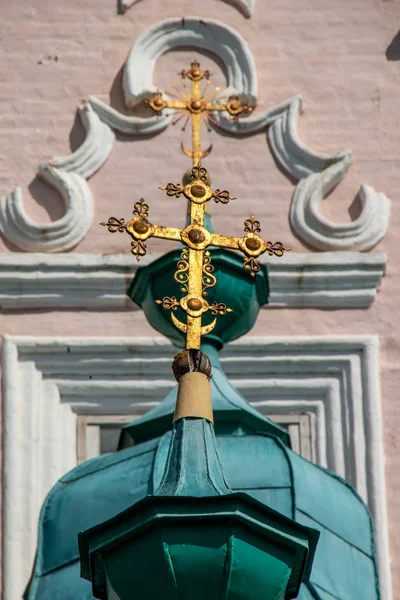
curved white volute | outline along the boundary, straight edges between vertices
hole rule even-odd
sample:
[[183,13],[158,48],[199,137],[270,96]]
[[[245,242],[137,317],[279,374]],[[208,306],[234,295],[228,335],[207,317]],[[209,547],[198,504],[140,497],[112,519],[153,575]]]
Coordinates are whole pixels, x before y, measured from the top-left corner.
[[7,197],[0,200],[0,230],[4,237],[23,250],[34,252],[57,252],[66,251],[77,245],[86,235],[92,223],[93,215],[93,198],[86,180],[103,165],[111,151],[114,139],[114,133],[99,117],[88,104],[79,113],[86,132],[86,139],[77,150],[67,157],[54,157],[50,162],[39,167],[38,176],[60,193],[65,204],[65,214],[58,220],[48,223],[37,223],[28,216],[24,209],[21,190],[18,186]]
[[[247,18],[251,18],[254,11],[255,5],[255,0],[224,0],[226,3],[231,5],[236,8]],[[127,10],[136,4],[139,0],[118,0],[118,9],[120,14],[124,14]]]
[[290,213],[290,221],[297,234],[311,246],[320,250],[352,250],[365,251],[369,250],[379,242],[387,232],[390,215],[390,201],[384,194],[376,192],[371,186],[362,185],[359,192],[362,208],[361,212],[358,218],[351,222],[342,224],[333,223],[319,213],[319,206],[321,201],[337,184],[345,175],[350,165],[351,157],[344,157],[341,162],[332,165],[321,172],[310,175],[299,182],[293,196]]
[[[263,131],[269,126],[269,142],[275,158],[286,171],[300,181],[294,193],[290,215],[291,224],[299,237],[318,250],[369,250],[386,234],[390,215],[390,202],[387,197],[364,185],[359,189],[363,208],[360,216],[355,222],[338,225],[330,222],[318,212],[320,200],[345,176],[352,159],[350,150],[332,155],[313,152],[303,144],[297,135],[297,120],[302,111],[302,97],[296,96],[266,111],[258,109],[235,122],[221,112],[216,112],[213,116],[220,128],[232,135],[240,135]],[[86,234],[90,226],[93,210],[92,196],[85,180],[104,164],[112,148],[115,130],[131,135],[160,133],[173,121],[173,110],[160,116],[141,117],[122,113],[94,97],[90,97],[87,106],[79,112],[87,134],[84,143],[69,157],[53,158],[48,165],[40,168],[39,175],[61,192],[66,205],[66,212],[62,219],[48,224],[35,224],[24,212],[19,187],[0,202],[0,230],[5,237],[21,248],[32,251],[49,252],[65,251],[77,244]],[[123,93],[128,110],[144,99],[151,97],[157,89],[152,82],[156,61],[168,51],[189,46],[215,53],[223,63],[229,86],[221,92],[221,96],[237,95],[246,103],[256,107],[258,85],[254,59],[247,44],[240,34],[230,27],[218,21],[191,17],[165,19],[154,24],[135,40],[128,55],[123,74]]]

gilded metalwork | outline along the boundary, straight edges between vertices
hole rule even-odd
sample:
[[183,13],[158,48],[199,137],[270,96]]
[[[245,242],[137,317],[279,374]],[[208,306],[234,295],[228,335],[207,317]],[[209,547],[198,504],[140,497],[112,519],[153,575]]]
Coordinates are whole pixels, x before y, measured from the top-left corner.
[[160,189],[166,192],[169,197],[173,196],[180,198],[183,194],[188,200],[196,203],[197,204],[203,204],[211,199],[212,199],[217,203],[227,204],[230,200],[236,199],[236,197],[230,195],[228,191],[217,189],[213,191],[205,182],[207,181],[208,177],[207,171],[202,167],[197,166],[191,169],[190,177],[192,181],[183,187],[179,184],[168,183],[166,186],[161,186]]
[[[187,341],[186,343],[187,349],[194,348],[192,344],[192,338],[195,339],[195,336],[191,335],[194,333],[191,330],[191,324],[194,322],[188,320],[187,324],[183,323],[171,312],[171,317],[174,324],[180,331],[186,333],[187,337]],[[200,337],[209,333],[215,328],[217,320],[215,317],[212,322],[206,326],[202,326],[200,330]]]
[[188,71],[182,70],[180,74],[182,79],[188,78],[194,81],[199,81],[205,78],[208,79],[210,75],[208,70],[203,71],[200,67],[200,64],[196,61],[191,62],[191,67]]
[[121,218],[122,219],[118,219],[114,217],[110,217],[107,222],[101,222],[100,225],[108,227],[108,231],[113,233],[119,231],[117,232],[122,232],[126,230],[126,226],[125,219]]
[[201,301],[197,298],[190,298],[187,302],[187,306],[190,310],[195,311],[199,311],[202,309],[203,305]]
[[232,309],[226,307],[225,303],[221,303],[213,302],[210,306],[210,310],[213,315],[218,315],[222,316],[226,314],[228,312],[233,312]]
[[145,101],[146,103],[153,111],[158,112],[162,111],[167,105],[166,101],[164,100],[162,95],[161,92],[156,92],[152,97],[152,98]]
[[196,223],[187,226],[181,233],[181,241],[185,244],[190,248],[197,250],[203,250],[212,243],[212,234],[204,227]]
[[[226,189],[211,190],[208,172],[200,163],[200,159],[208,155],[212,147],[201,150],[201,126],[203,122],[210,129],[210,123],[218,124],[212,114],[216,112],[227,113],[230,119],[236,120],[241,116],[251,113],[253,108],[237,96],[231,96],[225,103],[219,95],[219,88],[208,94],[207,89],[210,84],[209,72],[202,69],[198,62],[193,62],[188,70],[181,71],[182,91],[171,85],[175,91],[169,94],[173,99],[166,99],[160,91],[144,102],[159,116],[166,109],[179,111],[174,124],[185,117],[184,130],[190,119],[192,126],[192,150],[182,147],[185,154],[194,160],[189,182],[185,185],[170,183],[161,188],[170,197],[184,197],[188,200],[190,223],[183,229],[154,225],[148,221],[149,209],[143,198],[134,205],[133,218],[127,222],[111,216],[107,222],[100,223],[113,233],[126,231],[132,237],[131,250],[138,260],[147,253],[146,240],[152,237],[180,242],[184,245],[174,277],[184,295],[178,302],[177,297],[166,297],[156,302],[171,311],[171,317],[176,327],[186,334],[186,349],[200,348],[201,336],[211,332],[216,324],[216,317],[232,311],[223,304],[215,301],[210,305],[205,298],[208,294],[207,290],[217,284],[209,250],[210,246],[240,250],[244,253],[244,269],[254,276],[261,268],[258,258],[263,252],[280,256],[287,250],[280,242],[266,242],[260,236],[260,223],[253,215],[245,221],[245,235],[240,238],[211,233],[204,226],[204,218],[207,205],[210,200],[223,204],[235,199]],[[202,326],[202,316],[209,311],[215,317],[208,325]],[[186,323],[182,323],[174,314],[179,305],[186,316]],[[190,82],[190,90],[186,83],[187,78]]]
[[202,280],[203,287],[202,292],[203,297],[208,295],[206,289],[216,286],[216,278],[213,274],[214,268],[211,262],[211,257],[210,253],[207,249],[203,255]]
[[160,187],[161,190],[165,190],[168,196],[174,196],[178,198],[183,194],[184,190],[181,186],[182,185],[178,184],[169,183],[165,186]]
[[283,255],[285,251],[289,251],[290,249],[283,246],[281,242],[276,242],[272,244],[273,243],[268,241],[267,244],[266,248],[266,252],[270,255],[274,255],[278,257],[284,256]]
[[139,261],[147,252],[147,244],[144,242],[140,240],[133,240],[131,243],[131,253],[136,256],[136,260]]
[[218,190],[215,190],[212,197],[216,204],[220,202],[224,204],[226,204],[231,200],[237,199],[233,196],[230,196],[228,191],[226,190],[222,190],[216,189]]
[[148,217],[149,206],[145,203],[144,198],[141,198],[140,201],[134,204],[134,209],[133,214],[135,217],[139,217],[144,218]]
[[170,296],[165,296],[162,300],[158,300],[154,301],[158,304],[161,304],[165,309],[170,310],[176,310],[179,306],[179,302],[175,296],[169,297]]
[[[152,97],[144,101],[157,115],[161,115],[165,109],[177,110],[177,116],[173,123],[174,125],[185,118],[182,130],[186,129],[187,124],[191,119],[192,129],[192,150],[188,149],[182,144],[182,149],[185,155],[193,159],[193,165],[197,165],[201,159],[207,156],[212,151],[212,144],[205,150],[201,150],[201,125],[204,124],[210,132],[212,124],[219,126],[212,114],[216,112],[225,112],[231,120],[237,121],[239,117],[249,114],[255,109],[235,95],[230,96],[227,102],[223,102],[223,98],[219,96],[220,89],[216,87],[210,94],[207,90],[211,83],[209,71],[201,69],[200,64],[196,61],[191,63],[190,69],[180,71],[182,89],[178,89],[175,85],[171,85],[173,91],[168,91],[168,95],[173,99],[166,100],[160,91],[155,92]],[[186,84],[185,79],[190,79],[190,90]],[[205,84],[204,89],[200,86],[203,80]]]
[[189,249],[185,247],[182,251],[180,259],[177,264],[177,270],[173,278],[180,284],[180,288],[183,293],[188,292],[189,270]]
[[[212,233],[204,227],[204,219],[206,204],[211,199],[224,204],[234,198],[225,190],[211,190],[206,183],[209,179],[206,169],[197,165],[192,169],[190,183],[183,187],[179,185],[171,184],[162,188],[171,196],[179,197],[183,194],[189,200],[190,216],[190,224],[183,229],[154,225],[148,221],[149,206],[142,199],[134,205],[134,218],[125,224],[124,219],[111,218],[103,223],[111,232],[126,231],[132,237],[131,250],[138,260],[146,254],[147,248],[146,240],[151,237],[172,240],[184,244],[174,277],[184,295],[179,301],[174,296],[155,301],[171,312],[171,318],[176,327],[186,334],[186,349],[200,349],[201,337],[212,331],[216,324],[218,316],[223,316],[232,311],[222,303],[214,302],[210,305],[205,298],[208,294],[207,290],[217,284],[208,246],[241,250],[244,254],[244,269],[253,277],[261,268],[258,258],[263,252],[280,256],[287,250],[280,242],[267,242],[259,236],[260,223],[253,214],[244,224],[245,235],[240,238]],[[179,306],[186,315],[186,323],[182,323],[173,313]],[[202,316],[209,311],[215,318],[207,325],[202,325]]]
[[203,166],[202,168],[199,164],[195,164],[191,170],[190,177],[193,180],[200,180],[205,183],[209,180],[209,176],[207,171]]
[[261,231],[260,225],[260,221],[256,220],[253,214],[249,219],[245,220],[244,225],[245,225],[244,230],[245,232],[256,233],[260,233]]
[[248,257],[244,259],[244,264],[243,266],[245,270],[249,272],[252,277],[254,277],[256,273],[260,271],[261,265],[260,267],[260,263],[256,258],[252,257]]

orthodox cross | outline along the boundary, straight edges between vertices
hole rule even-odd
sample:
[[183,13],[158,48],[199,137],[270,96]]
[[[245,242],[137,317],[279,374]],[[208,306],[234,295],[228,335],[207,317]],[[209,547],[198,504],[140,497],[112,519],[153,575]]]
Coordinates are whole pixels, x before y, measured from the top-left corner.
[[[222,99],[214,96],[219,92],[219,88],[215,88],[214,92],[206,94],[207,86],[211,83],[209,71],[201,69],[198,62],[192,62],[189,70],[182,70],[180,74],[183,91],[178,90],[173,84],[174,93],[167,91],[169,95],[174,96],[175,100],[165,100],[161,92],[157,92],[145,102],[158,116],[166,109],[172,109],[178,111],[178,116],[173,125],[186,116],[185,124],[182,129],[184,130],[189,119],[192,121],[192,151],[182,146],[183,152],[193,160],[193,166],[199,165],[201,159],[207,156],[211,152],[212,146],[202,152],[200,140],[202,120],[210,131],[209,122],[219,125],[212,116],[212,112],[227,112],[230,119],[235,120],[253,111],[253,107],[241,102],[238,96],[232,95],[225,104]],[[191,90],[186,85],[186,79],[191,80]],[[201,83],[204,79],[206,83],[205,89],[201,90]]]
[[[183,196],[188,200],[190,221],[184,229],[155,225],[148,220],[149,207],[143,198],[134,205],[133,218],[128,221],[111,217],[101,224],[113,233],[126,231],[131,237],[131,251],[138,261],[147,253],[146,240],[151,237],[160,238],[182,243],[184,247],[174,277],[185,295],[179,300],[174,296],[156,300],[157,303],[170,310],[173,323],[180,330],[186,334],[186,349],[200,349],[201,337],[214,329],[218,317],[232,311],[225,304],[216,302],[210,303],[206,300],[207,290],[217,284],[208,247],[215,247],[239,250],[244,253],[244,268],[253,278],[260,269],[259,256],[265,252],[271,255],[282,256],[287,249],[279,242],[264,241],[260,236],[260,223],[253,215],[244,222],[245,235],[240,238],[212,233],[204,227],[204,217],[207,204],[211,199],[218,203],[226,204],[235,198],[226,190],[217,189],[213,191],[208,184],[210,180],[207,171],[200,164],[200,158],[206,156],[210,150],[201,151],[201,119],[210,119],[212,111],[227,111],[231,118],[237,119],[239,115],[252,111],[250,107],[241,103],[237,97],[231,97],[227,104],[218,103],[201,93],[199,82],[206,77],[208,81],[209,72],[201,70],[198,63],[192,63],[190,70],[181,72],[183,81],[187,76],[192,82],[191,95],[187,88],[182,100],[166,101],[158,91],[147,103],[157,114],[167,107],[185,111],[192,119],[192,152],[184,148],[184,152],[192,157],[194,165],[191,171],[189,184],[184,185],[169,183],[160,189],[164,190],[169,197],[179,198]],[[202,326],[202,315],[209,311],[215,317],[209,324]],[[186,314],[186,323],[182,323],[174,314],[179,306]]]
[[[260,223],[253,215],[245,221],[245,235],[241,238],[211,233],[204,226],[205,205],[210,199],[225,204],[234,199],[226,190],[212,190],[207,184],[208,174],[205,168],[196,165],[191,172],[191,182],[184,186],[170,183],[161,189],[165,190],[168,196],[185,196],[189,202],[190,210],[190,223],[183,229],[155,225],[147,220],[149,207],[142,199],[134,205],[133,218],[127,222],[111,216],[107,222],[100,223],[113,233],[126,231],[132,237],[131,250],[138,260],[147,253],[146,240],[151,237],[166,239],[181,243],[184,245],[174,278],[181,286],[181,290],[186,294],[178,301],[176,297],[166,297],[156,301],[166,309],[171,309],[171,316],[175,326],[186,334],[186,349],[200,349],[201,336],[212,331],[216,324],[216,316],[232,311],[223,304],[215,302],[210,305],[205,298],[207,288],[213,287],[216,283],[209,250],[210,246],[239,250],[245,254],[243,267],[253,277],[260,269],[259,256],[266,251],[271,255],[282,256],[286,248],[279,242],[273,243],[264,241],[260,236]],[[180,322],[173,313],[179,306],[187,315],[186,323]],[[202,315],[208,311],[215,317],[209,325],[201,326]]]

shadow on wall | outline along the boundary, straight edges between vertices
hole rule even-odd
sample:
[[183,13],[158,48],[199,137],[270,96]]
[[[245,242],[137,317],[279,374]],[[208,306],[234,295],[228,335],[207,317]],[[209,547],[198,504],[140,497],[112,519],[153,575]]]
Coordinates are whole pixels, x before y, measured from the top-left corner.
[[400,30],[395,36],[389,45],[386,50],[386,54],[387,60],[392,61],[400,60]]

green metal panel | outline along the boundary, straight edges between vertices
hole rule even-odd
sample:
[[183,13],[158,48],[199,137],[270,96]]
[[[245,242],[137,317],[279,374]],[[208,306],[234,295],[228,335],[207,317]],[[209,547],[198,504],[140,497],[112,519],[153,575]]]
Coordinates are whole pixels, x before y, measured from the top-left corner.
[[[97,597],[106,598],[104,570],[120,600],[146,597],[172,599],[176,597],[175,588],[180,580],[179,597],[183,600],[204,598],[206,582],[214,581],[214,588],[209,586],[207,597],[218,600],[248,599],[279,600],[282,592],[286,590],[285,599],[296,598],[301,579],[308,576],[318,536],[315,531],[305,528],[243,494],[230,494],[211,497],[160,496],[148,497],[114,518],[79,535],[82,561],[82,575],[92,580]],[[191,583],[200,570],[204,578],[197,583],[201,591],[199,596]],[[158,577],[148,578],[152,568]],[[235,582],[236,588],[230,588],[230,580]],[[191,571],[193,577],[185,579]]]
[[[253,279],[243,268],[243,258],[236,253],[225,250],[210,250],[214,274],[217,279],[217,284],[207,290],[207,299],[209,303],[215,302],[224,303],[234,311],[218,319],[215,329],[203,339],[207,341],[211,341],[220,347],[224,344],[245,334],[252,328],[257,318],[260,307],[268,302],[268,278],[266,270],[261,270]],[[176,250],[167,254],[145,267],[137,269],[136,276],[128,290],[128,295],[139,307],[143,309],[150,324],[158,331],[177,344],[183,347],[184,339],[184,334],[176,329],[172,323],[170,311],[166,311],[161,305],[156,304],[155,300],[161,299],[165,296],[174,296],[179,298],[183,295],[178,284],[174,278],[177,262],[180,258],[181,250]],[[185,322],[185,313],[179,308],[175,313],[179,320]],[[210,312],[203,316],[203,324],[208,324],[213,318]]]
[[[210,382],[216,433],[233,433],[238,430],[251,431],[258,431],[272,434],[280,439],[290,448],[290,440],[287,431],[253,408],[247,402],[234,386],[229,382],[220,365],[218,353],[214,343],[202,344],[202,349],[209,357],[212,363],[213,374]],[[128,447],[134,442],[136,443],[160,436],[171,429],[172,420],[175,408],[177,385],[160,404],[138,419],[124,427],[121,435],[120,448]]]
[[[338,476],[314,465],[295,454],[282,442],[280,433],[261,415],[254,415],[253,410],[225,379],[217,364],[214,372],[213,399],[222,418],[216,421],[216,438],[218,451],[227,483],[234,491],[242,490],[283,514],[307,525],[311,515],[313,526],[321,531],[321,539],[310,581],[300,589],[299,600],[351,600],[358,599],[379,600],[372,526],[367,508],[351,487]],[[30,592],[24,597],[33,600],[91,600],[90,584],[79,577],[77,533],[110,518],[126,509],[139,499],[153,493],[160,484],[166,462],[171,436],[171,430],[156,438],[160,430],[158,418],[161,413],[166,420],[165,431],[171,427],[172,411],[169,397],[154,414],[138,427],[146,426],[146,441],[112,454],[99,457],[79,466],[63,477],[50,493],[44,504],[40,518],[37,557]],[[149,439],[154,422],[154,439]]]

